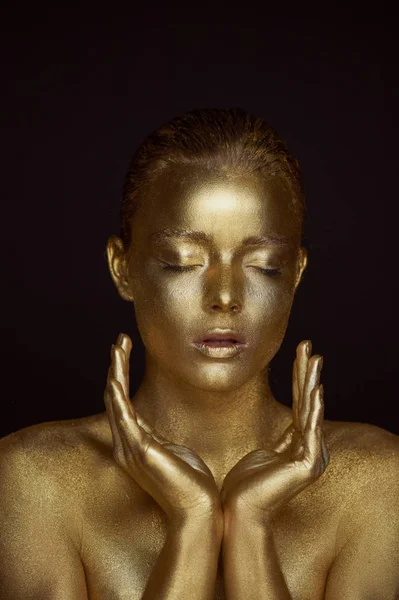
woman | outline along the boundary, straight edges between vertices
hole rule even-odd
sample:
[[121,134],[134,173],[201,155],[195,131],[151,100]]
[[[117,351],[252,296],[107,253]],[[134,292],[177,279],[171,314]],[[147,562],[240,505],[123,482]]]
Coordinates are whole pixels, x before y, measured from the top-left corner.
[[307,262],[307,252],[301,245],[304,204],[299,168],[283,142],[265,122],[238,109],[194,111],[173,120],[152,134],[137,151],[127,175],[122,210],[121,237],[112,236],[106,244],[111,275],[122,298],[134,304],[138,327],[147,352],[144,378],[133,400],[129,400],[130,337],[121,334],[113,347],[105,394],[106,412],[88,418],[30,426],[1,440],[1,506],[2,532],[0,546],[1,598],[82,599],[291,599],[394,599],[399,590],[398,437],[376,427],[351,423],[323,422],[322,356],[313,353],[310,340],[299,343],[293,367],[293,407],[291,411],[273,398],[266,372],[284,337],[294,296]]

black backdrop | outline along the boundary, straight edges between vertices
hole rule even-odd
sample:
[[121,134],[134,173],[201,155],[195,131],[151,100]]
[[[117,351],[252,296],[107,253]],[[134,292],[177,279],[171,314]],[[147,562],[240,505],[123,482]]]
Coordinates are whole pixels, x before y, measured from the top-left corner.
[[169,118],[193,108],[239,106],[266,118],[280,132],[302,164],[307,192],[305,243],[309,252],[309,266],[298,291],[285,340],[271,367],[271,384],[278,399],[289,405],[291,397],[291,370],[297,344],[303,339],[312,339],[314,352],[324,355],[323,377],[327,419],[368,422],[399,434],[397,376],[398,255],[396,117],[394,108],[398,96],[395,31],[373,6],[373,14],[346,8],[343,14],[276,15],[248,4],[211,9],[211,5],[173,7],[149,5],[125,13],[109,4],[106,11],[72,13],[35,7],[29,13],[16,10],[3,16],[2,65],[3,175],[1,181],[2,232],[5,243],[2,255],[2,400],[0,436],[38,422],[81,417],[104,410],[102,395],[109,359],[109,348],[121,330],[133,335],[132,393],[137,386],[143,371],[143,350],[135,330],[133,308],[118,297],[108,273],[104,252],[107,235],[119,232],[118,215],[124,173],[133,151],[148,133]]

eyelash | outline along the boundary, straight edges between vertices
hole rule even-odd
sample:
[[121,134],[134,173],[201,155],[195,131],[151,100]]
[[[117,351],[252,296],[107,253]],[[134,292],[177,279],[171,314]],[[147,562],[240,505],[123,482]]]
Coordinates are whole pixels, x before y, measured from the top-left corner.
[[185,267],[174,265],[168,265],[164,267],[163,266],[163,270],[169,270],[179,272],[185,271],[189,271],[197,267],[193,266],[189,266]]
[[265,269],[258,267],[253,267],[265,274],[269,276],[275,277],[278,276],[282,275],[282,273],[280,269]]
[[[184,267],[176,265],[168,265],[164,267],[163,266],[163,270],[167,270],[171,271],[178,272],[190,271],[196,268],[196,266],[190,266]],[[252,267],[259,271],[268,276],[275,277],[281,275],[282,273],[280,269],[266,269],[259,267]]]

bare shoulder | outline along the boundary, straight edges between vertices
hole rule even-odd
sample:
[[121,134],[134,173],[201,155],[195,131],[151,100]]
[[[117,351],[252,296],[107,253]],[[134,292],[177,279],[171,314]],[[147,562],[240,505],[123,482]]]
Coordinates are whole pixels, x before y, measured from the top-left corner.
[[399,436],[374,425],[352,422],[325,421],[325,437],[331,453],[331,471],[337,466],[343,476],[342,469],[348,472],[352,477],[356,475],[369,481],[371,473],[378,475],[383,470],[387,476],[397,470],[399,465]]
[[58,488],[64,492],[67,490],[72,491],[81,487],[84,480],[83,474],[88,464],[96,461],[100,455],[106,454],[108,449],[107,441],[101,434],[101,428],[97,425],[101,422],[100,414],[79,419],[46,422],[24,428],[0,439],[0,472],[2,477],[12,477],[14,481],[20,478],[21,484],[33,491],[41,485],[45,486],[47,490]]
[[[346,518],[349,513],[365,514],[366,505],[374,506],[374,498],[383,496],[392,498],[397,497],[399,507],[399,437],[384,429],[373,425],[354,422],[342,422],[325,420],[324,425],[324,436],[330,455],[330,462],[321,478],[297,498],[310,502],[309,506],[314,510],[314,502],[319,502],[340,518]],[[359,512],[360,507],[365,510]]]
[[399,469],[399,437],[388,431],[374,425],[352,422],[325,421],[325,438],[330,451],[330,463],[328,467],[329,477],[334,480],[338,489],[343,488],[347,490],[357,490],[366,489],[370,491],[391,488],[399,483],[398,473]]
[[53,452],[64,451],[68,448],[80,451],[89,439],[96,435],[96,425],[103,421],[103,414],[97,414],[87,417],[64,420],[43,422],[23,428],[0,439],[0,456],[5,452],[23,452],[24,449],[33,452],[45,449]]
[[84,521],[81,508],[84,495],[92,483],[93,464],[98,451],[93,448],[92,422],[90,418],[65,421],[43,423],[22,429],[2,438],[0,444],[0,597],[24,598],[31,597],[39,598],[50,597],[87,598],[85,575],[81,557]]
[[329,488],[335,504],[339,506],[340,524],[337,535],[337,543],[340,548],[354,532],[364,528],[366,523],[374,523],[375,530],[386,531],[395,522],[399,524],[399,437],[388,431],[373,425],[359,423],[326,421],[325,426],[325,436],[330,452],[330,463],[325,473],[326,479],[330,484]]

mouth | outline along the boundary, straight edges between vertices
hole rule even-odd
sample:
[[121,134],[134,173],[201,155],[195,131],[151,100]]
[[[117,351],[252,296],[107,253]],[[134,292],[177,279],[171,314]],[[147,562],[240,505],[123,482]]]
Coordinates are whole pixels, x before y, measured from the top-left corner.
[[214,332],[210,332],[196,339],[193,344],[198,350],[207,356],[217,358],[225,358],[237,355],[239,353],[247,347],[246,339],[241,334],[228,330],[223,333],[214,330]]

